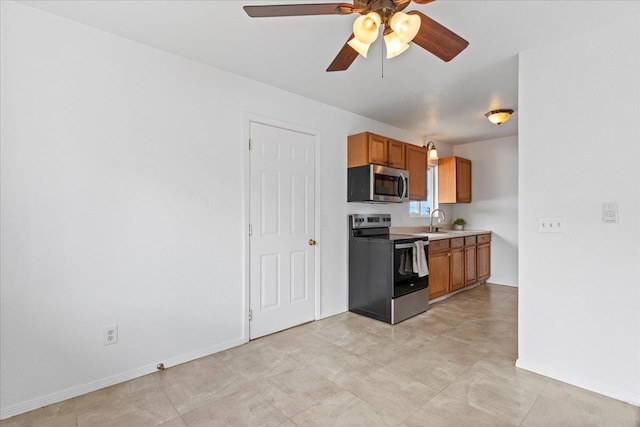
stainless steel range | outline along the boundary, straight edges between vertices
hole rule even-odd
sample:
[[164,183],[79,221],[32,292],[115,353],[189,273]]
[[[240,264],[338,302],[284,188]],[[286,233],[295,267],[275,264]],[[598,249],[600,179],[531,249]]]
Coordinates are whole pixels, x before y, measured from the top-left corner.
[[349,216],[349,311],[394,324],[427,310],[429,305],[428,296],[428,238],[390,234],[391,219],[389,214],[355,214]]

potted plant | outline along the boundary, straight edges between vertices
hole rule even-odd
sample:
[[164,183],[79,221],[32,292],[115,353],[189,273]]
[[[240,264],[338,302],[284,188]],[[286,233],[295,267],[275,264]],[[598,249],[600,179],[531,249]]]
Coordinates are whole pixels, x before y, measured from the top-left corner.
[[461,218],[457,218],[453,223],[455,227],[456,230],[463,230],[465,225],[466,225],[466,221],[465,220]]

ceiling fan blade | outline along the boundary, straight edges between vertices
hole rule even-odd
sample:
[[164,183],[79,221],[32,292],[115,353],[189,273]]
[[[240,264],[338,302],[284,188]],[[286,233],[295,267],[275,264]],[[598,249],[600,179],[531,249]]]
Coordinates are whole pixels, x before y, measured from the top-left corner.
[[349,68],[359,54],[352,47],[347,44],[350,40],[354,38],[353,32],[348,39],[333,61],[329,66],[326,71],[328,72],[337,71],[343,71]]
[[242,7],[250,17],[272,17],[293,16],[316,15],[345,14],[349,14],[353,12],[353,5],[345,3],[321,3],[317,4],[298,4],[276,5],[248,6]]
[[427,4],[432,2],[436,0],[413,0],[414,3],[421,4]]
[[421,21],[421,25],[418,33],[412,41],[444,61],[449,62],[469,45],[469,42],[464,39],[432,19],[418,11],[409,11],[408,14],[420,16]]

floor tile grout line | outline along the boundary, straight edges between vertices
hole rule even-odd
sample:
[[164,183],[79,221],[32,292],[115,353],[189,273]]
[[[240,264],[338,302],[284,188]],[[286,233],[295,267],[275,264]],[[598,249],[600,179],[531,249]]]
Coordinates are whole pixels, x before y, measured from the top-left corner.
[[520,427],[525,421],[531,412],[547,387],[549,383],[548,379],[544,386],[536,397],[536,398],[531,406],[528,410],[527,412],[518,425]]
[[170,403],[178,416],[185,425],[188,426],[187,422],[185,421],[180,412],[176,407],[174,403],[166,392],[165,388],[161,386],[160,387],[160,388],[163,394]]

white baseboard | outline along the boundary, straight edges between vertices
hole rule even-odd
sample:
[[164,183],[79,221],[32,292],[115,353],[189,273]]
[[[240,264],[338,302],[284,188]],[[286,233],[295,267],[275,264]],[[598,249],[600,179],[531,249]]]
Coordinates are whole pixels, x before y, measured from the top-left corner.
[[622,390],[584,378],[576,377],[559,372],[553,369],[525,361],[519,358],[516,362],[516,367],[523,369],[545,376],[576,386],[602,395],[626,402],[636,406],[640,406],[640,394]]
[[[0,408],[0,420],[1,420],[75,397],[107,387],[140,377],[157,371],[157,364],[153,364],[139,367],[110,377],[104,378],[56,392],[17,404],[6,407]],[[246,338],[242,337],[236,339],[181,355],[167,359],[162,361],[166,368],[184,363],[241,345],[247,342]]]
[[518,285],[517,284],[507,283],[500,282],[491,280],[486,282],[487,284],[502,285],[500,286],[516,287],[517,289]]
[[324,319],[340,314],[344,313],[348,311],[348,308],[346,307],[342,308],[341,308],[334,311],[322,313],[316,320],[320,320]]

